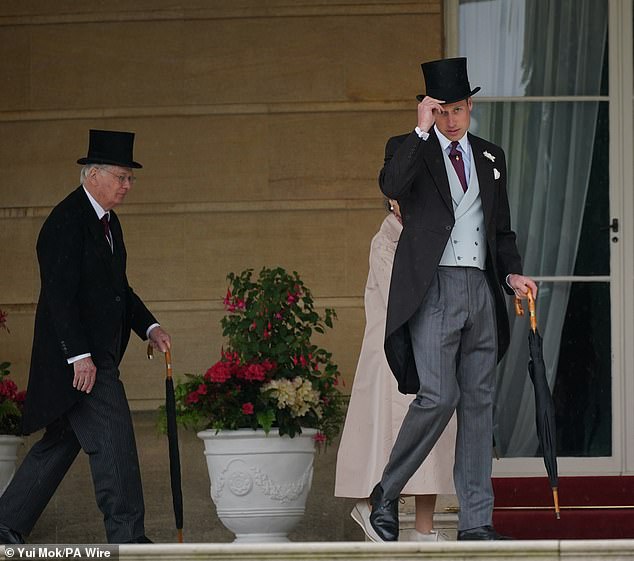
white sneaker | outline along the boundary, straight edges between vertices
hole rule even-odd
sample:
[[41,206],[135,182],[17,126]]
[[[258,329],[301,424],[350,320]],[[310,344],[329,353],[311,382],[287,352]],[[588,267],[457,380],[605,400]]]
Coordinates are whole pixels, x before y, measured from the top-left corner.
[[362,499],[357,502],[353,508],[350,514],[352,518],[363,530],[369,540],[375,542],[381,542],[383,541],[378,535],[370,523],[370,506],[368,500]]
[[413,530],[413,541],[422,542],[426,542],[447,541],[447,539],[444,535],[437,531],[432,531],[429,533],[423,533],[416,531],[418,530]]

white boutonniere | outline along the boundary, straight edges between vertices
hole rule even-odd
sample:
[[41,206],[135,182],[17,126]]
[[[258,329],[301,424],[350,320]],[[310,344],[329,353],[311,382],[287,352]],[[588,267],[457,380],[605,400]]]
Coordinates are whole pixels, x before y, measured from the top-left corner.
[[493,170],[494,178],[495,180],[499,179],[501,175],[499,171],[495,168]]
[[483,153],[484,157],[485,157],[491,161],[492,162],[494,162],[496,158],[492,154],[487,151],[484,151]]

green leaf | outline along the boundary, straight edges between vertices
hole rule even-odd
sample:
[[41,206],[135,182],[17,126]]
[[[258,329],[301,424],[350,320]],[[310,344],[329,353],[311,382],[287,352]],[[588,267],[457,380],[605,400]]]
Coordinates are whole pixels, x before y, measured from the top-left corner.
[[258,425],[262,427],[267,434],[272,427],[275,420],[275,413],[271,408],[266,410],[258,413],[257,416]]

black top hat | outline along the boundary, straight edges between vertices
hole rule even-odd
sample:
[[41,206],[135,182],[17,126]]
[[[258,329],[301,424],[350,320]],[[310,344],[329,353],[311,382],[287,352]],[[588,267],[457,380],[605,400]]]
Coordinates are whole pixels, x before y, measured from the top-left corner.
[[77,160],[77,163],[83,165],[92,163],[101,164],[116,165],[129,168],[142,168],[141,164],[133,161],[133,153],[134,133],[129,132],[98,130],[91,129],[89,132],[89,147],[87,157]]
[[[453,103],[467,98],[480,91],[480,87],[471,90],[467,74],[467,59],[463,57],[432,61],[421,64],[422,71],[425,79],[426,87],[426,95],[445,102],[446,103]],[[419,102],[426,96],[423,93],[416,96]]]

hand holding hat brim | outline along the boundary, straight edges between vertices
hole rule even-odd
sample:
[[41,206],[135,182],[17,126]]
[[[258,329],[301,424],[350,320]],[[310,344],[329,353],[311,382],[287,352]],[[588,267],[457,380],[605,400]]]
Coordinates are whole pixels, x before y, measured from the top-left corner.
[[[464,95],[458,99],[446,99],[443,103],[455,103],[464,99],[466,99],[474,95],[482,89],[478,86],[471,91],[466,95]],[[420,103],[424,98],[429,97],[425,94],[416,94],[416,98]]]
[[418,105],[417,112],[418,110],[418,127],[424,131],[428,131],[434,124],[436,117],[435,112],[442,113],[445,102],[446,101],[433,98],[430,96],[426,96]]

